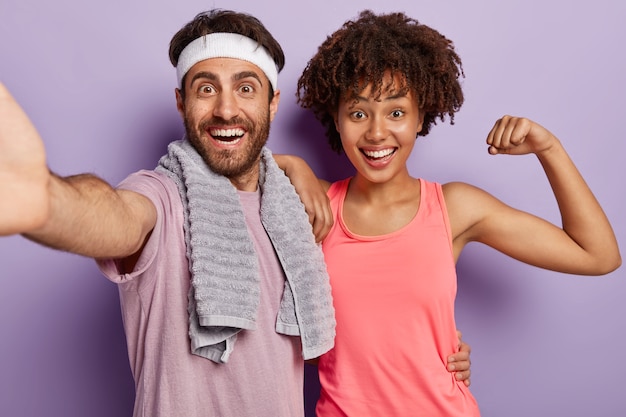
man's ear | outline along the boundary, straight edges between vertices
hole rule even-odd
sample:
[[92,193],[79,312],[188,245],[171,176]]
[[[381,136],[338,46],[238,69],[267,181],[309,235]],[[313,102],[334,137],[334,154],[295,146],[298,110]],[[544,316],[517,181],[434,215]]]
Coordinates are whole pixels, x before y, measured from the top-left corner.
[[276,90],[272,99],[270,102],[269,107],[270,117],[270,121],[274,121],[273,120],[278,110],[278,107],[280,99],[280,90]]
[[184,100],[181,93],[180,89],[176,88],[175,90],[176,104],[177,109],[182,118],[184,119],[184,111],[185,113],[184,106]]

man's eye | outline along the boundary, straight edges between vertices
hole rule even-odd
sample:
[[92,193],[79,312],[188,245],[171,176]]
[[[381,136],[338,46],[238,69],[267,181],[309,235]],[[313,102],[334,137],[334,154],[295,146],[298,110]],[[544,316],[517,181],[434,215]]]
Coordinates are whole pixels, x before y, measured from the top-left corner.
[[240,87],[240,91],[243,93],[250,94],[248,93],[253,93],[254,91],[253,87],[249,85],[245,85]]
[[200,87],[199,91],[204,94],[210,94],[214,92],[214,90],[212,86],[208,85],[204,85]]

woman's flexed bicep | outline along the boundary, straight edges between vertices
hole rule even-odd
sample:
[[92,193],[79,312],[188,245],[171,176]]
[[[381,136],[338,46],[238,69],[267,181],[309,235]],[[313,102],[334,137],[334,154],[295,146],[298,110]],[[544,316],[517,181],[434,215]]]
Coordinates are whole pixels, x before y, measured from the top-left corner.
[[590,252],[569,235],[564,229],[537,216],[511,207],[481,189],[462,183],[452,183],[444,185],[444,194],[449,214],[456,259],[467,243],[474,241],[485,244],[519,261],[542,268],[567,273],[586,275],[595,275],[608,272],[599,267],[594,252]]

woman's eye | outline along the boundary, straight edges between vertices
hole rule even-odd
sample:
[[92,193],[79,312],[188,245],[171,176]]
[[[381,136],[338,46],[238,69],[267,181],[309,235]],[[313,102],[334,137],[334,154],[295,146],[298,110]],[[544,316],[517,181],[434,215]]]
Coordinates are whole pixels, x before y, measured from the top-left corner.
[[401,110],[395,110],[391,112],[391,116],[394,118],[398,118],[402,116],[405,113]]
[[352,115],[354,119],[362,119],[366,116],[365,115],[363,112],[359,111],[354,111]]

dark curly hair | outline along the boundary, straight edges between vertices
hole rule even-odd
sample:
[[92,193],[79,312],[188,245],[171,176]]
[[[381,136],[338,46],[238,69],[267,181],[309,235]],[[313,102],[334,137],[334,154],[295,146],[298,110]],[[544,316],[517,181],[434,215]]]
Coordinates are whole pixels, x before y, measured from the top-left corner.
[[[175,68],[181,53],[187,45],[197,38],[213,33],[236,33],[252,39],[265,48],[274,61],[279,72],[284,68],[285,58],[282,48],[278,42],[257,18],[248,14],[222,9],[213,9],[198,14],[175,34],[170,41],[169,54],[170,61]],[[270,85],[270,101],[273,96],[273,90]]]
[[423,128],[418,134],[425,137],[438,118],[443,122],[448,115],[453,125],[455,112],[459,110],[464,100],[459,78],[464,76],[461,60],[454,49],[453,43],[435,30],[402,13],[376,14],[369,10],[361,12],[356,20],[348,21],[322,43],[317,52],[308,63],[298,81],[297,100],[302,107],[311,109],[319,121],[324,125],[331,148],[339,153],[343,150],[339,134],[335,127],[334,118],[341,100],[354,99],[370,83],[377,98],[392,86],[383,84],[384,74],[400,75],[403,81],[399,93],[412,91],[424,116]]

